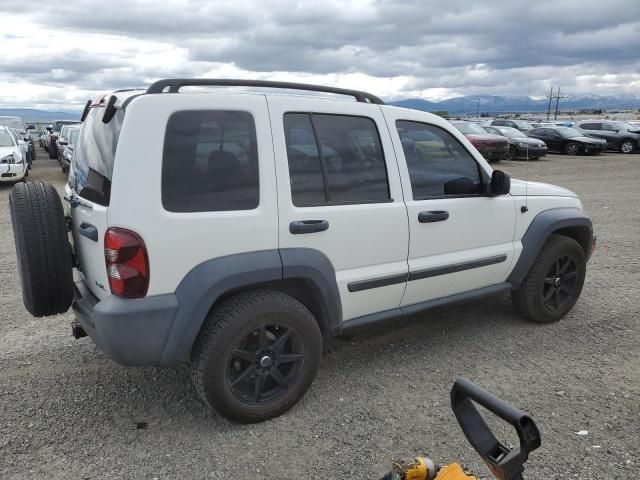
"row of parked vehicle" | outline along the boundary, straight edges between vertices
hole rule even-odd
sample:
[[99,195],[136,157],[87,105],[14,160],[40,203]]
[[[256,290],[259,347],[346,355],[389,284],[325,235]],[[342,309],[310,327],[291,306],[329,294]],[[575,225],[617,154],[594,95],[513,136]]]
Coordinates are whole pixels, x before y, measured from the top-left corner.
[[575,123],[569,122],[530,122],[514,119],[496,119],[482,124],[468,121],[452,121],[453,125],[466,136],[487,160],[495,162],[505,159],[537,159],[551,152],[563,153],[568,155],[589,154],[598,154],[611,149],[626,154],[640,151],[640,122],[634,121],[628,122],[609,120],[583,120]]
[[0,182],[13,182],[21,180],[28,176],[28,171],[31,167],[33,161],[36,157],[35,147],[32,139],[30,131],[36,128],[32,125],[26,125],[22,118],[18,117],[4,116],[0,116]]
[[39,138],[40,146],[47,151],[50,159],[57,159],[64,173],[66,173],[69,168],[74,145],[77,138],[81,124],[81,121],[59,120],[46,127],[46,129]]

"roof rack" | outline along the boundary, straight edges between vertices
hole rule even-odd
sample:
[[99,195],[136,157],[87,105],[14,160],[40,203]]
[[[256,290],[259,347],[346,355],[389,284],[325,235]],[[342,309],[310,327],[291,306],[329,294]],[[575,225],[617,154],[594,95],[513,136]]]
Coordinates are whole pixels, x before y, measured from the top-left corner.
[[358,102],[384,105],[385,103],[379,98],[369,93],[361,91],[316,85],[298,83],[260,80],[212,79],[164,79],[155,82],[149,86],[146,92],[147,94],[164,93],[168,88],[168,93],[177,93],[181,87],[188,86],[228,86],[257,87],[283,89],[307,91],[330,93],[355,97]]

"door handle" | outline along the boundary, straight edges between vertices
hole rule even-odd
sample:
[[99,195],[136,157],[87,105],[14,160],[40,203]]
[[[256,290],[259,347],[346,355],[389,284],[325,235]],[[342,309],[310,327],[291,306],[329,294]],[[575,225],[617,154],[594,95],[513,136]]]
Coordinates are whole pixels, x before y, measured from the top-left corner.
[[85,222],[82,222],[78,228],[78,233],[83,236],[93,241],[98,241],[98,231],[95,226]]
[[326,231],[329,227],[329,222],[326,220],[304,220],[300,221],[294,221],[290,223],[289,228],[290,233],[295,234],[303,234],[319,232]]
[[419,223],[428,223],[444,221],[449,218],[449,214],[447,211],[438,210],[434,211],[424,211],[419,213],[418,217]]

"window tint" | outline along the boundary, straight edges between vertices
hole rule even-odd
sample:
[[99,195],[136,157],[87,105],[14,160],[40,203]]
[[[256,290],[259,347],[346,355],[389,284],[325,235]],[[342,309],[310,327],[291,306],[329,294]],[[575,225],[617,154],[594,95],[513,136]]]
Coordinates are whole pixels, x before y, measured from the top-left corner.
[[350,204],[386,201],[390,199],[386,167],[379,135],[374,121],[365,117],[319,114],[289,113],[284,116],[285,137],[287,148],[293,204],[297,206],[311,206],[346,203]]
[[471,155],[450,133],[436,126],[410,121],[397,121],[396,126],[402,145],[410,177],[414,200],[423,199],[435,196],[476,194],[482,191],[482,185],[481,178],[477,163]]
[[607,123],[602,123],[604,124],[599,124],[601,130],[606,131],[614,131],[615,129],[613,126]]
[[590,130],[600,130],[600,125],[596,123],[584,123],[579,125],[579,128]]
[[164,208],[169,211],[178,212],[244,210],[256,208],[259,202],[259,188],[258,159],[255,127],[253,118],[248,112],[232,111],[209,111],[183,111],[174,113],[169,119],[166,130],[163,154],[162,175],[162,200]]
[[492,125],[503,126],[507,123],[506,122],[502,120],[494,120],[492,123]]

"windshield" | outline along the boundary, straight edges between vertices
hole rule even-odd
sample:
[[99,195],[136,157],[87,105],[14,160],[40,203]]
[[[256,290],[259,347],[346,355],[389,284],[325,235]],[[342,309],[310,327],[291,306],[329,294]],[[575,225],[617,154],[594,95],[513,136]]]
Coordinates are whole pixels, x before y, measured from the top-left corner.
[[519,128],[526,129],[530,129],[531,128],[530,124],[526,121],[522,120],[513,120],[513,121],[518,127]]
[[458,130],[464,134],[488,134],[483,128],[476,124],[464,122],[456,123],[453,124]]
[[619,121],[614,121],[616,122],[612,122],[612,126],[616,129],[620,131],[636,130],[639,127],[635,127],[625,122]]
[[12,136],[8,131],[4,130],[3,130],[1,131],[0,132],[0,147],[11,147],[15,146],[14,140]]
[[21,119],[15,118],[0,118],[0,126],[5,126],[17,129],[21,131],[25,130],[25,128],[24,124]]
[[572,138],[581,136],[585,136],[573,128],[565,127],[560,127],[555,129],[563,138]]
[[79,123],[80,122],[70,121],[58,121],[54,123],[53,127],[53,131],[60,132],[62,126],[66,125]]
[[527,136],[522,132],[521,131],[514,128],[508,127],[501,127],[496,129],[501,133],[501,135],[511,138],[527,138]]
[[77,129],[72,129],[68,134],[68,142],[71,146],[75,145],[77,139],[79,134],[80,129],[75,128]]

